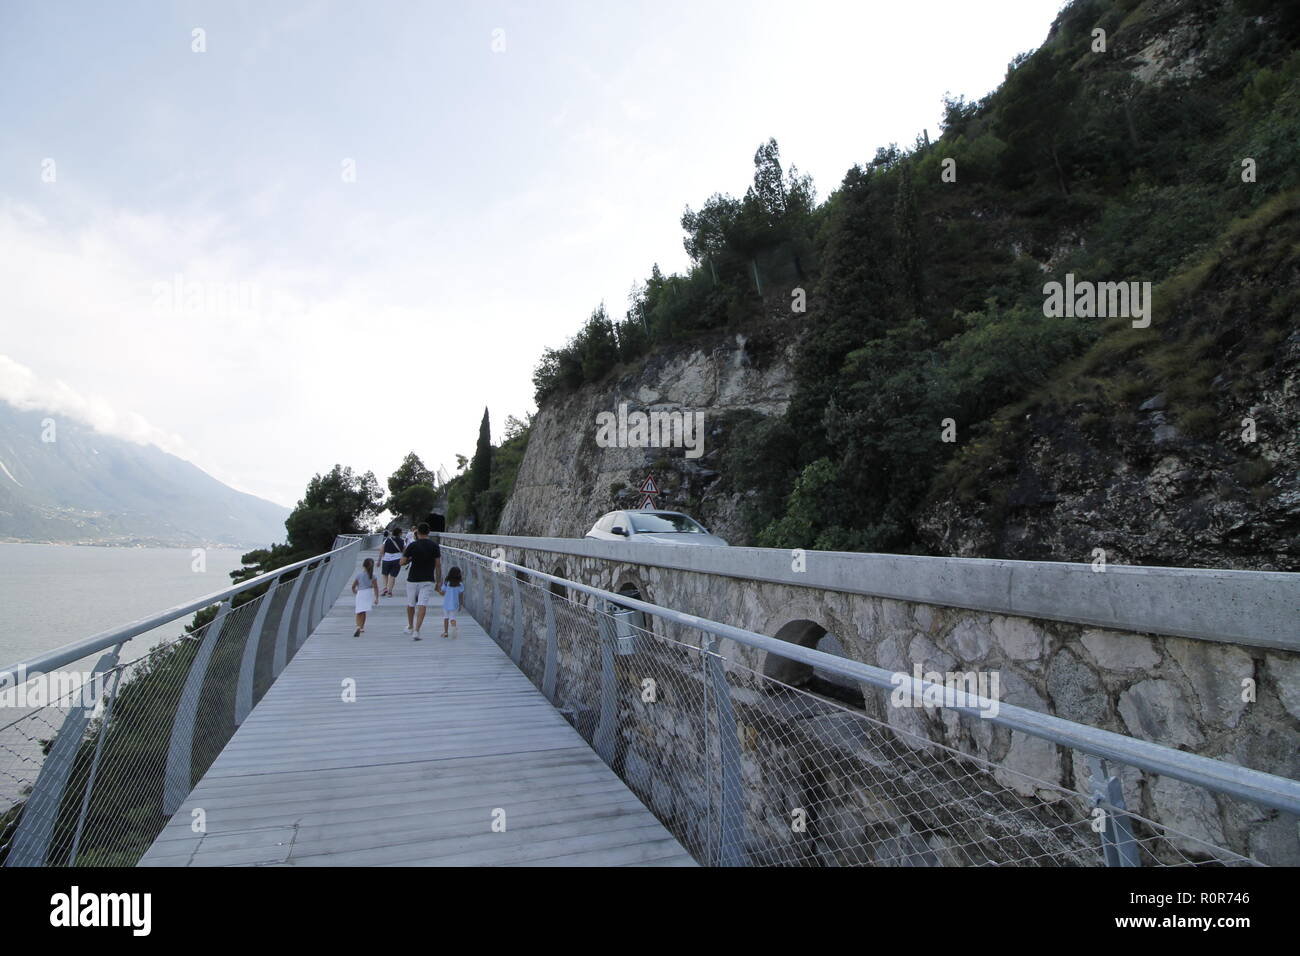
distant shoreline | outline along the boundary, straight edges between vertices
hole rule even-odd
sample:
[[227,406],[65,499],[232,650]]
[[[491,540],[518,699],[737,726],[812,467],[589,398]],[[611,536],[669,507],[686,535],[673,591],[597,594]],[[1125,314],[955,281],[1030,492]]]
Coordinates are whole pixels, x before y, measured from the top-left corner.
[[156,540],[123,542],[99,541],[56,541],[0,537],[0,544],[18,544],[66,547],[88,547],[134,549],[185,549],[202,548],[206,550],[245,551],[269,547],[268,545],[246,545],[187,543],[181,544]]

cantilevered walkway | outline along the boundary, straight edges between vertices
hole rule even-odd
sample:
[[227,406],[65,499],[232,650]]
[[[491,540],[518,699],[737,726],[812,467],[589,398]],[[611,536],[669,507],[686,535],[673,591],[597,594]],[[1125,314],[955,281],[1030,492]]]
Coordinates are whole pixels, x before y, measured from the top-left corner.
[[405,635],[404,583],[398,583],[397,597],[381,599],[362,637],[353,639],[352,596],[345,591],[241,726],[142,859],[141,866],[304,865],[694,865],[693,859],[472,619],[463,613],[457,641],[441,639],[441,612],[431,607],[420,643]]

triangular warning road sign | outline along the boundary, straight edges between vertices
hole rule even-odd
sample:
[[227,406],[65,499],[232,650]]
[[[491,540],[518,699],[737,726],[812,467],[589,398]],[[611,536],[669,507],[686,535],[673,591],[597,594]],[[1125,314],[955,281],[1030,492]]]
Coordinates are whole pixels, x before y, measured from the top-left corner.
[[647,495],[656,495],[660,493],[652,475],[648,475],[640,487],[640,491]]
[[640,510],[653,510],[655,506],[653,499],[648,495],[643,497],[639,506]]

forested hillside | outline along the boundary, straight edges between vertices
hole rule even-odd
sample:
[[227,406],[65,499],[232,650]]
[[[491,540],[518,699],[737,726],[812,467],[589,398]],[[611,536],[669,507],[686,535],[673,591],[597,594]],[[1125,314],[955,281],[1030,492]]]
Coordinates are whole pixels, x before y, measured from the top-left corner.
[[[720,484],[742,495],[750,541],[761,545],[1086,560],[1100,547],[1115,561],[1293,568],[1300,562],[1296,387],[1300,125],[1300,6],[1249,0],[1076,0],[1063,10],[1041,48],[1012,62],[1002,87],[981,100],[948,99],[940,138],[880,147],[820,203],[808,178],[784,166],[775,141],[758,149],[753,187],[740,199],[716,194],[681,218],[692,269],[667,277],[655,266],[619,322],[598,309],[568,345],[545,354],[535,377],[540,408],[711,331],[745,331],[780,348],[786,335],[796,342],[793,397],[783,416],[754,416],[730,430],[718,467]],[[1149,324],[1123,317],[1048,315],[1045,284],[1152,283]]]

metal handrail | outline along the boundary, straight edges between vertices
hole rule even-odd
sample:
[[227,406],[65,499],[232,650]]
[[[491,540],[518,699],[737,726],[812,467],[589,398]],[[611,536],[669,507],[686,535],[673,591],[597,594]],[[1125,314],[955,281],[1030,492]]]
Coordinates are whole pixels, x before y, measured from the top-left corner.
[[209,606],[220,603],[238,594],[259,586],[291,572],[331,557],[350,547],[355,536],[339,535],[336,539],[348,538],[347,542],[329,551],[262,574],[241,583],[130,623],[112,628],[86,638],[40,654],[0,671],[0,688],[7,687],[38,674],[48,673],[52,670],[129,640],[143,633]]
[[447,543],[548,553],[570,557],[617,561],[680,572],[902,601],[1127,631],[1300,652],[1300,634],[1294,625],[1300,602],[1300,574],[1292,572],[1157,567],[1136,565],[1010,560],[808,550],[796,569],[793,550],[750,547],[669,547],[633,541],[446,533]]
[[1221,792],[1292,814],[1300,814],[1300,782],[1097,728],[939,685],[753,632],[576,582],[451,545],[442,545],[444,550],[462,553],[501,569],[510,568],[518,572],[728,640],[880,688],[893,690],[904,680],[918,696],[928,688],[945,692],[945,707],[1099,757]]

